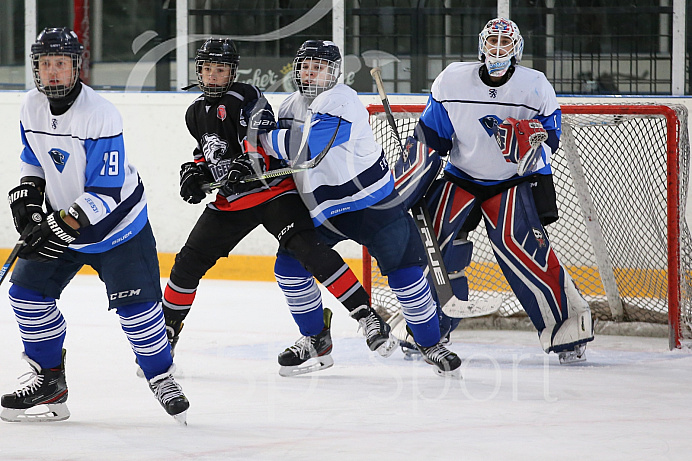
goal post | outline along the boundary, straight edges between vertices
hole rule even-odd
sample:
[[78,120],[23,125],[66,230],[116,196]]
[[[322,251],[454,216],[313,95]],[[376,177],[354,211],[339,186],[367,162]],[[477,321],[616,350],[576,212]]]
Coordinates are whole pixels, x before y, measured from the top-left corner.
[[[686,107],[679,105],[635,104],[628,105],[592,104],[570,104],[562,106],[563,126],[560,148],[551,157],[560,219],[546,228],[557,255],[590,305],[597,325],[624,334],[638,334],[652,326],[667,324],[670,349],[692,345],[692,253],[690,233],[685,220],[690,154]],[[506,282],[496,262],[482,222],[468,237],[474,244],[473,263],[465,270],[469,280],[470,298],[502,295],[503,301],[499,314],[504,319],[520,319],[526,315]],[[371,295],[373,306],[384,315],[397,313],[399,306],[372,258],[364,251],[364,285]],[[368,109],[375,139],[381,144],[392,166],[398,154],[397,141],[388,125],[382,105],[369,105]],[[425,105],[391,105],[402,139],[411,134]]]

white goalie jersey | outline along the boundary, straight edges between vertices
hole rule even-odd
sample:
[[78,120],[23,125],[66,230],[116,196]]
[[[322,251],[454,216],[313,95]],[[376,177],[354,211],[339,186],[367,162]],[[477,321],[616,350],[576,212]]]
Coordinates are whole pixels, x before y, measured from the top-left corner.
[[62,115],[53,115],[46,97],[35,89],[28,92],[23,103],[20,114],[21,135],[24,147],[21,156],[21,177],[34,176],[46,179],[45,199],[49,210],[66,210],[75,202],[88,217],[90,225],[80,229],[80,237],[69,247],[74,250],[89,253],[103,252],[122,243],[138,233],[148,221],[144,188],[137,171],[129,162],[124,149],[122,119],[117,109],[88,86],[82,85],[81,91],[70,109]]
[[[478,75],[482,63],[451,63],[434,81],[426,108],[420,119],[421,123],[416,135],[419,140],[442,153],[449,153],[449,161],[446,170],[458,177],[485,185],[496,183],[516,177],[517,171],[516,164],[508,163],[503,156],[494,137],[493,127],[509,117],[519,120],[528,119],[538,119],[547,132],[554,131],[559,139],[561,127],[561,113],[554,90],[542,72],[517,65],[513,74],[507,82],[497,87],[487,86]],[[544,142],[541,147],[541,157],[534,168],[525,174],[551,174],[550,163],[551,148]]]

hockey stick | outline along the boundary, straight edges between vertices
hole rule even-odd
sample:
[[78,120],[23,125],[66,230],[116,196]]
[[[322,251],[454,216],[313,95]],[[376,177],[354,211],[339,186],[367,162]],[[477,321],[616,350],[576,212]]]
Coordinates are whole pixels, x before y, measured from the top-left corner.
[[[244,183],[291,175],[298,172],[308,170],[317,166],[327,154],[332,146],[338,134],[342,119],[339,118],[337,125],[332,136],[327,144],[316,156],[311,159],[292,166],[269,171],[259,174],[248,175],[239,180],[240,183]],[[222,180],[203,185],[202,189],[207,192],[224,187],[228,182],[227,178]],[[297,157],[299,159],[303,152],[307,152],[307,140],[309,132],[303,136],[303,142]],[[311,130],[311,123],[307,129]]]
[[19,239],[8,257],[6,261],[0,270],[0,285],[6,277],[6,276],[18,257],[18,255],[25,243],[26,238],[32,228],[30,223],[22,233]]
[[[459,299],[454,295],[447,270],[443,261],[440,248],[424,198],[413,205],[411,210],[418,229],[428,257],[428,266],[435,289],[443,312],[450,317],[459,318],[467,318],[488,315],[497,311],[501,304],[501,297],[497,297],[472,301],[464,301]],[[386,113],[386,117],[399,144],[401,157],[405,160],[407,156],[402,144],[381,77],[381,70],[378,66],[370,70],[375,82]]]

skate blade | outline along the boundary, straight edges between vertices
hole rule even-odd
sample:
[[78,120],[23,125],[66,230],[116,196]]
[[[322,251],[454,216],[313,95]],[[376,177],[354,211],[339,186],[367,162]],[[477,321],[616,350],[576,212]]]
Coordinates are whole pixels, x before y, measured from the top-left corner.
[[577,345],[573,351],[564,351],[558,353],[559,363],[567,365],[586,361],[585,348],[586,350],[586,344]]
[[375,349],[379,355],[385,358],[391,356],[394,352],[399,343],[398,339],[391,334],[388,339]]
[[445,378],[462,379],[463,379],[463,377],[461,373],[461,367],[459,367],[453,370],[447,371],[442,370],[437,367],[438,366],[433,365],[434,369],[434,371],[437,375]]
[[67,419],[71,416],[68,407],[63,403],[61,404],[50,404],[40,405],[27,409],[18,409],[4,408],[0,414],[0,419],[7,422],[49,422],[62,421]]
[[178,423],[184,426],[187,426],[187,410],[184,411],[178,414],[172,416]]
[[296,366],[281,366],[279,372],[280,376],[287,377],[296,376],[313,372],[328,368],[334,365],[334,361],[330,355],[326,355],[324,356],[309,359],[314,362],[313,363]]

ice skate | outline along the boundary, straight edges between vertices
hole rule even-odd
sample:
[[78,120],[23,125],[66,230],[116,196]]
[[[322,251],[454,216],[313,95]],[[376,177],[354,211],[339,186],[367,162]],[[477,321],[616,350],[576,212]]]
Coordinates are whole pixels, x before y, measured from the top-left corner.
[[[426,362],[434,366],[435,373],[441,376],[447,376],[461,379],[461,360],[458,355],[446,348],[441,341],[429,347],[423,347],[416,343],[415,344]],[[413,336],[409,328],[408,330],[410,335]]]
[[29,377],[21,383],[27,385],[11,394],[3,395],[1,399],[2,412],[0,414],[0,419],[10,422],[36,422],[59,421],[68,419],[70,415],[66,402],[68,395],[64,368],[66,352],[63,348],[62,357],[62,362],[59,367],[47,369],[41,369],[39,365],[25,354],[21,356],[31,365],[32,370],[24,375]]
[[[180,321],[167,321],[166,332],[167,336],[171,349],[171,357],[174,358],[175,352],[175,347],[179,339],[179,335],[184,325],[184,323]],[[143,370],[138,366],[136,372],[137,376],[141,378],[145,377]],[[135,359],[135,363],[138,365],[137,359]],[[173,373],[174,369],[170,372]]]
[[331,367],[334,363],[330,354],[332,350],[332,342],[330,332],[332,313],[328,308],[324,308],[324,328],[320,333],[314,336],[304,336],[297,340],[295,344],[291,346],[279,354],[278,361],[281,366],[279,372],[280,375],[286,377],[295,376],[312,372]]
[[398,343],[397,339],[391,332],[391,327],[371,308],[367,306],[362,306],[351,312],[351,317],[355,319],[359,322],[359,330],[362,330],[368,346],[372,351],[376,351],[383,357],[389,357],[394,351]]
[[575,345],[573,350],[565,351],[558,352],[558,355],[560,364],[569,364],[582,362],[586,361],[586,357],[585,353],[586,347],[586,343],[585,343]]
[[586,361],[586,356],[585,352],[587,343],[594,339],[593,326],[591,312],[587,310],[568,318],[560,324],[555,326],[549,331],[547,328],[542,331],[539,338],[544,349],[547,353],[554,352],[558,354],[560,364],[572,364]]
[[189,402],[183,393],[182,389],[179,384],[175,381],[172,375],[174,365],[167,371],[149,380],[149,387],[168,414],[172,416],[181,424],[186,425],[186,413],[189,406]]

